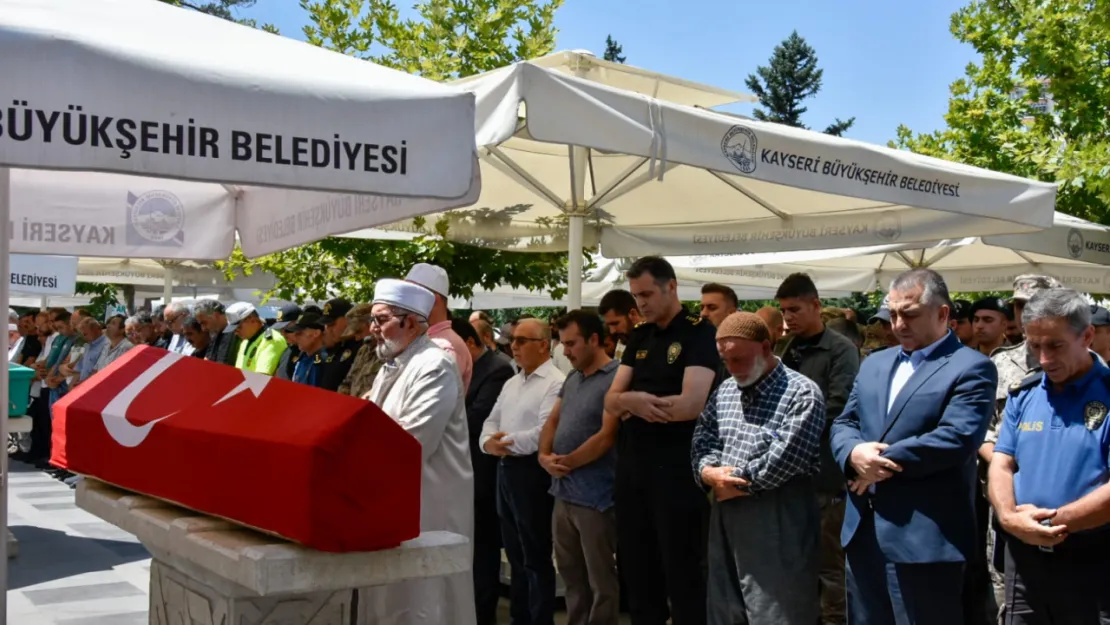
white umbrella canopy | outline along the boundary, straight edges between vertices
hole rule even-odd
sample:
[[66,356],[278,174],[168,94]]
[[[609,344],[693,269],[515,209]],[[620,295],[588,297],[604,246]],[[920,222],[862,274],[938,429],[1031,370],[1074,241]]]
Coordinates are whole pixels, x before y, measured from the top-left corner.
[[756,254],[670,257],[671,263],[693,271],[722,271],[783,276],[796,272],[809,273],[817,283],[842,285],[852,290],[865,291],[887,286],[898,274],[912,267],[928,267],[941,273],[951,291],[1009,291],[1016,276],[1027,274],[1050,275],[1060,280],[1064,285],[1082,292],[1110,293],[1110,228],[1061,213],[1055,213],[1053,227],[1040,233],[946,240],[923,244],[901,244],[825,250]]
[[244,252],[253,257],[341,232],[471,203],[480,187],[471,133],[475,98],[464,91],[217,18],[147,0],[0,0],[0,59],[0,81],[7,95],[0,108],[0,166],[67,171],[12,173],[13,250],[62,254],[207,259],[227,258],[238,228]]
[[202,289],[206,291],[228,288],[268,291],[277,283],[273,274],[257,271],[248,276],[237,276],[233,281],[228,281],[221,270],[206,264],[186,261],[170,261],[147,259],[108,258],[79,258],[77,269],[78,281],[87,282],[121,284],[149,287],[163,287],[168,279],[176,290]]
[[[714,282],[728,286],[735,291],[739,300],[744,301],[773,299],[780,281],[754,285],[749,272],[726,269],[689,269],[675,267],[680,299],[684,301],[697,301],[701,299],[700,288],[707,283]],[[452,308],[467,309],[490,309],[545,306],[572,307],[568,296],[555,301],[548,293],[505,286],[492,289],[476,289],[470,299],[453,298],[449,303]],[[629,289],[629,283],[625,275],[628,261],[608,261],[600,264],[582,283],[581,306],[597,306],[604,295],[614,289]],[[846,297],[850,295],[850,290],[828,288],[828,284],[819,285],[823,297]],[[680,258],[667,258],[673,264]]]
[[[1050,226],[1056,186],[828,135],[723,114],[628,91],[591,80],[591,65],[603,63],[586,55],[564,55],[575,63],[564,71],[555,71],[547,63],[523,62],[459,82],[478,98],[476,137],[482,164],[483,190],[476,209],[449,212],[452,239],[504,248],[543,251],[577,249],[599,243],[608,257],[799,250],[1037,231]],[[708,105],[721,104],[721,96],[714,92]],[[576,271],[572,264],[572,301]]]
[[[480,186],[474,151],[474,96],[460,90],[206,15],[147,0],[0,0],[0,183],[0,275],[8,273],[8,255],[15,238],[17,250],[64,255],[212,260],[230,254],[233,231],[220,232],[227,246],[217,254],[189,249],[188,223],[215,229],[225,222],[187,219],[193,208],[180,199],[221,189],[234,200],[232,217],[247,255],[265,254],[333,234],[466,204]],[[105,207],[42,199],[22,191],[28,183],[11,169],[53,170],[40,190],[101,186]],[[78,236],[75,225],[113,227],[110,236],[124,244],[93,251],[68,247]],[[7,525],[6,483],[0,495],[0,534]],[[0,441],[7,437],[7,402],[0,402]],[[208,187],[184,190],[171,180],[187,180]],[[8,281],[0,281],[0,305],[8,302]],[[6,622],[6,598],[0,595],[0,625]],[[378,203],[349,193],[392,197]],[[134,239],[115,225],[122,222],[138,232]],[[22,218],[41,223],[24,234]],[[0,395],[8,394],[7,377],[0,375]],[[6,562],[7,541],[0,541],[0,562]],[[226,200],[212,192],[207,202],[224,202],[227,219]],[[7,350],[7,335],[0,332],[0,353]],[[0,588],[6,587],[6,567],[0,567]],[[90,182],[93,171],[112,178]],[[30,239],[35,249],[20,248]]]

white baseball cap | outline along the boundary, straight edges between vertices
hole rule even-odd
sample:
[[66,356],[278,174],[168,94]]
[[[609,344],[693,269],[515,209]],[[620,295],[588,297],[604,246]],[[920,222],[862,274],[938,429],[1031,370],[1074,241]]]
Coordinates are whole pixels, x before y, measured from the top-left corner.
[[251,304],[246,302],[236,302],[227,307],[225,311],[225,315],[227,319],[227,325],[223,331],[225,333],[232,333],[244,319],[257,312],[255,307]]
[[405,280],[422,286],[435,293],[445,298],[449,298],[449,281],[447,273],[442,267],[425,263],[420,263],[413,266],[406,277]]

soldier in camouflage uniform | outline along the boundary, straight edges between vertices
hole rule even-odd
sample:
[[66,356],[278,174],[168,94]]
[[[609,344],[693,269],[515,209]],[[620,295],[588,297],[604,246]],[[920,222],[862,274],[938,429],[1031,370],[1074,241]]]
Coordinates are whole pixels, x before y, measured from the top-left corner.
[[[337,390],[340,394],[345,394],[357,397],[361,397],[370,391],[375,377],[382,364],[376,349],[376,342],[372,334],[368,334],[364,339],[345,378]],[[346,315],[348,322],[348,335],[355,336],[368,331],[371,317],[370,312],[372,307],[368,304],[359,304],[351,309]]]
[[[981,480],[985,486],[986,468],[989,465],[1010,388],[1019,384],[1025,378],[1040,369],[1038,361],[1029,351],[1024,341],[1016,345],[999,347],[990,355],[998,373],[998,382],[995,407],[984,443],[980,449]],[[1052,277],[1039,275],[1025,275],[1016,277],[1013,284],[1013,296],[1010,301],[1016,323],[1021,327],[1021,316],[1025,303],[1036,293],[1043,290],[1063,287],[1061,283]],[[987,554],[995,600],[1001,611],[1004,607],[1004,585],[1002,555],[1004,551],[1001,545],[996,545],[998,536],[996,519],[992,511],[989,516],[990,522],[987,532]]]

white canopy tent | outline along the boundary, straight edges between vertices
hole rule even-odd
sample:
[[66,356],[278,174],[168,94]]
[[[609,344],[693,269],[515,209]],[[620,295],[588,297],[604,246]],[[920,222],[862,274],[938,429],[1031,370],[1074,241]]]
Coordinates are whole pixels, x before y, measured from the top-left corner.
[[[227,257],[234,232],[226,234],[219,254],[201,255],[187,248],[189,241],[234,219],[247,255],[265,253],[331,234],[463,203],[480,188],[472,135],[474,98],[459,90],[198,13],[147,0],[0,0],[0,84],[7,96],[0,111],[0,274],[7,273],[9,251],[31,243],[39,251],[71,255],[208,260]],[[91,230],[123,244],[90,252]],[[185,219],[197,206],[222,212],[207,219]],[[7,438],[7,401],[0,408],[0,440]],[[6,529],[6,489],[0,497],[0,532]],[[351,197],[351,193],[413,198],[407,201]],[[8,302],[8,281],[0,281],[0,302]],[[43,250],[42,242],[79,248]],[[8,377],[0,375],[0,395],[8,392]],[[7,541],[0,540],[0,562],[6,562]],[[6,599],[0,602],[0,625],[6,622]],[[12,222],[13,213],[40,225]],[[6,587],[6,567],[0,566],[0,588]],[[7,335],[0,333],[0,352],[7,349]],[[27,194],[27,188],[42,190],[42,198]]]
[[[734,290],[741,301],[773,299],[779,283],[755,284],[747,272],[729,270],[676,268],[679,296],[682,301],[697,301],[701,299],[700,288],[707,283],[714,282],[728,286]],[[551,306],[573,308],[567,296],[555,301],[548,293],[503,286],[488,290],[477,289],[469,300],[454,297],[449,304],[452,308],[479,310],[483,309],[490,310],[506,308]],[[624,261],[604,261],[582,283],[581,306],[597,306],[604,295],[612,289],[630,289],[625,273],[628,263]],[[847,297],[851,292],[830,287],[829,283],[820,283],[821,293],[827,297]],[[667,258],[673,264],[682,265],[683,258]]]
[[0,79],[10,97],[1,109],[0,164],[66,172],[13,170],[9,194],[14,227],[11,250],[34,254],[49,244],[49,252],[64,255],[214,260],[228,257],[238,228],[244,253],[254,257],[357,228],[369,227],[420,213],[470,204],[477,195],[478,171],[472,156],[473,97],[456,89],[265,32],[148,0],[0,0],[0,52],[9,62],[0,67]]
[[187,261],[171,261],[147,259],[107,258],[84,257],[77,260],[77,280],[87,282],[132,285],[138,287],[161,287],[163,297],[170,297],[181,289],[191,293],[207,293],[224,289],[248,289],[268,291],[275,285],[276,279],[271,273],[255,272],[250,275],[238,275],[231,282],[226,279],[223,272],[210,265]]
[[839,284],[851,290],[862,291],[885,288],[895,276],[911,267],[927,267],[938,271],[945,279],[951,291],[1009,291],[1015,277],[1024,274],[1053,275],[1066,286],[1086,293],[1110,293],[1110,228],[1060,213],[1055,213],[1053,227],[1040,233],[946,240],[923,244],[897,244],[850,248],[759,254],[686,256],[670,258],[673,263],[688,270],[744,272],[748,274],[787,275],[794,272],[807,272],[820,284]]
[[[804,250],[1035,231],[1051,226],[1055,186],[882,147],[702,109],[746,97],[601,60],[584,53],[565,52],[462,80],[458,84],[478,97],[476,136],[482,165],[483,191],[475,209],[449,212],[452,239],[502,248],[538,251],[577,250],[600,243],[607,257]],[[577,304],[581,297],[580,255],[571,253],[569,301]]]

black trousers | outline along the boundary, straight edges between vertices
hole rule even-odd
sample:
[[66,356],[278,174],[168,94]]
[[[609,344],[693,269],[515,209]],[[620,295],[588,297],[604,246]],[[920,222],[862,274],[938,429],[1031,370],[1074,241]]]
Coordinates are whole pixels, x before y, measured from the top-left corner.
[[1005,536],[1005,574],[1006,600],[1004,625],[1110,625],[1110,583],[1106,569],[1110,561],[1110,531],[1102,530],[1093,535],[1076,534],[1068,537],[1051,552],[1044,552],[1037,547],[1028,545],[1011,536]]
[[964,622],[968,625],[994,625],[997,621],[998,608],[995,604],[987,557],[987,535],[990,522],[990,504],[984,496],[981,482],[977,481],[974,501],[977,527],[976,534],[978,538],[977,547],[972,558],[967,561],[964,577],[963,604]]
[[28,454],[33,461],[48,460],[51,454],[52,428],[51,412],[49,408],[49,389],[44,386],[41,390],[39,398],[32,397],[28,408],[28,412],[32,419],[31,448]]
[[501,523],[498,514],[497,459],[486,455],[474,456],[475,494],[475,524],[473,558],[473,572],[477,625],[496,625],[500,588],[501,550],[502,546]]
[[526,456],[501,458],[498,469],[498,484],[499,494],[497,505],[503,543],[511,568],[510,613],[512,625],[553,625],[554,618],[556,581],[551,530],[554,499],[548,492],[552,478],[538,463],[537,454]]
[[669,616],[674,625],[704,625],[706,621],[706,594],[705,561],[709,505],[707,495],[696,485],[690,464],[689,445],[675,445],[652,449],[636,448],[637,441],[622,437],[614,492],[616,507],[619,562],[627,596],[632,625],[665,625]]

